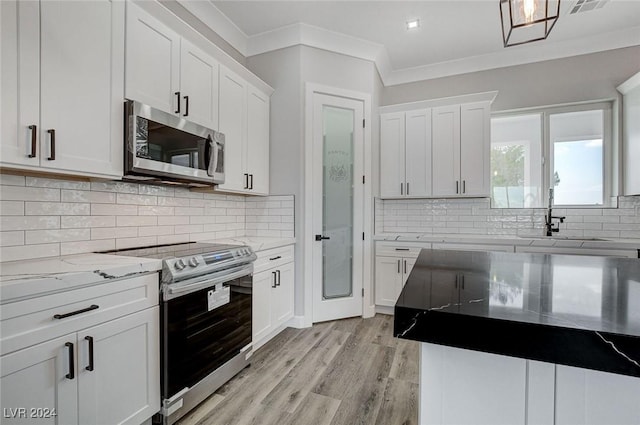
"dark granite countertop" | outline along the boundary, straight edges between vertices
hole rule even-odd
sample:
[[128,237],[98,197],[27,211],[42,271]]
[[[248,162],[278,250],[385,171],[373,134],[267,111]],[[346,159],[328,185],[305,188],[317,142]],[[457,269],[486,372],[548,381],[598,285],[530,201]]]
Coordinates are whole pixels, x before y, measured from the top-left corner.
[[640,259],[566,255],[427,250],[423,249],[395,306],[394,334],[401,338],[609,372],[640,377]]

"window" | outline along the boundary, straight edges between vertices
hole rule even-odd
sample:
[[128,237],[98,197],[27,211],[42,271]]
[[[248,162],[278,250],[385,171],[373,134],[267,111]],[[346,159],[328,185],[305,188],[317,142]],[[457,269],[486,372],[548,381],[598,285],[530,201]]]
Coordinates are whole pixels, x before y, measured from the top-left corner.
[[530,208],[547,206],[548,188],[554,187],[554,206],[607,206],[609,177],[614,172],[609,160],[611,156],[611,103],[600,103],[577,106],[549,108],[526,112],[498,114],[491,118],[491,205],[495,208]]

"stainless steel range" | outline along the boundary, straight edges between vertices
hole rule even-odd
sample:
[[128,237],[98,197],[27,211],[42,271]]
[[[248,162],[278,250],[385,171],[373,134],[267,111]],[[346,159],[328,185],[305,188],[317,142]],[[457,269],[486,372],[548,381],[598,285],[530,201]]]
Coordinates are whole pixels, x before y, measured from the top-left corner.
[[161,355],[161,384],[162,406],[161,414],[154,418],[154,423],[172,424],[191,410],[237,373],[249,364],[248,359],[251,349],[252,323],[251,319],[253,262],[257,257],[250,247],[201,243],[179,244],[121,250],[109,253],[120,255],[163,259],[160,293]]

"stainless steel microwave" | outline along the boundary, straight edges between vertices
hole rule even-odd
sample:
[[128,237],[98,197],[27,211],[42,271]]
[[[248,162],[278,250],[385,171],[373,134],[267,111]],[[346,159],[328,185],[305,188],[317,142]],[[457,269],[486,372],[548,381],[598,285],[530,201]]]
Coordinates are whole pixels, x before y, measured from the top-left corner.
[[171,183],[184,183],[196,186],[207,186],[221,184],[225,181],[224,163],[225,139],[223,134],[183,119],[179,116],[161,111],[136,101],[127,100],[125,106],[126,119],[125,126],[125,178],[129,180]]

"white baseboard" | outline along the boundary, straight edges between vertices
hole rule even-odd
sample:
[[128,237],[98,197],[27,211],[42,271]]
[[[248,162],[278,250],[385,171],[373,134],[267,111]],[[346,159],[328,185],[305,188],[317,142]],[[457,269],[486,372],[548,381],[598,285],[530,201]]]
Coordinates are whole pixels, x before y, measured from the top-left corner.
[[311,327],[311,323],[307,323],[305,316],[293,316],[287,323],[288,326],[294,328],[299,329]]
[[394,315],[394,307],[388,306],[375,305],[375,312],[379,314],[392,315]]

